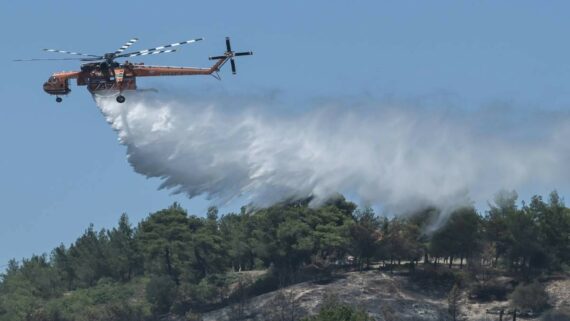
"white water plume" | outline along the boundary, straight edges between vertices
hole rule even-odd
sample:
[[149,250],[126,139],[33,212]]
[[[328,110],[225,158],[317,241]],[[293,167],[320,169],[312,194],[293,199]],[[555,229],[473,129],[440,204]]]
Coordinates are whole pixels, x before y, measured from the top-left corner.
[[488,109],[470,112],[416,107],[405,107],[382,103],[368,103],[353,107],[330,103],[317,106],[306,112],[279,113],[274,111],[269,100],[190,97],[164,100],[152,95],[137,93],[128,96],[125,104],[117,104],[113,98],[96,97],[96,101],[108,121],[118,133],[119,141],[127,147],[128,160],[135,171],[148,177],[162,178],[162,187],[192,197],[203,195],[220,205],[237,197],[245,197],[257,206],[266,206],[283,199],[313,196],[316,204],[337,193],[344,193],[369,204],[377,204],[393,211],[411,211],[424,206],[455,207],[471,200],[479,201],[489,199],[500,189],[519,189],[536,183],[556,189],[570,178],[568,163],[570,152],[566,139],[570,133],[570,118],[567,112],[519,112],[513,108]]

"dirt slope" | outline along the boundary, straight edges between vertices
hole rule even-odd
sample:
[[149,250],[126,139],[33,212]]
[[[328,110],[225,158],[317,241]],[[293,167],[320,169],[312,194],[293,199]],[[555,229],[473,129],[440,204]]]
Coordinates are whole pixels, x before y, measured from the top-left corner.
[[[226,321],[239,320],[240,315],[244,316],[244,320],[256,321],[291,320],[294,314],[296,320],[317,312],[324,298],[328,295],[334,295],[342,302],[363,308],[378,321],[449,321],[447,310],[447,293],[444,286],[439,288],[431,287],[425,288],[411,282],[409,278],[400,276],[394,276],[378,271],[367,271],[362,273],[356,272],[347,273],[328,283],[306,282],[294,285],[282,291],[268,293],[251,299],[240,305],[235,305],[211,312],[203,315],[204,321]],[[484,303],[479,303],[468,300],[465,292],[461,301],[461,317],[467,321],[487,321],[498,320],[497,316],[487,314],[486,310],[495,307],[508,307],[508,301]],[[550,303],[553,308],[562,308],[570,305],[570,280],[565,278],[546,282],[546,288],[550,298]]]
[[[285,299],[276,299],[280,292],[268,293],[254,298],[248,301],[243,308],[247,320],[280,320],[277,316],[283,313],[289,316],[293,311],[298,317],[316,313],[325,295],[336,295],[340,301],[362,307],[367,311],[378,321],[390,319],[389,315],[395,315],[395,320],[410,321],[442,321],[447,320],[447,307],[445,299],[434,299],[418,292],[407,290],[405,278],[391,277],[384,273],[376,271],[359,272],[348,273],[326,285],[312,282],[301,283],[290,287],[285,290]],[[217,321],[232,320],[241,312],[238,305],[211,312],[203,316],[205,321]]]

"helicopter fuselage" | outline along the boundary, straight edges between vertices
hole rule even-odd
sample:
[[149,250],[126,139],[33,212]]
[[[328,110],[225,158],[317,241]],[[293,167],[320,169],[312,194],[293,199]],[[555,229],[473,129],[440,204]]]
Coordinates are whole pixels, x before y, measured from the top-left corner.
[[134,71],[134,66],[142,66],[142,64],[133,64],[127,62],[121,65],[117,64],[109,66],[103,64],[95,63],[85,64],[81,66],[81,71],[61,72],[54,73],[44,84],[43,88],[46,93],[57,96],[66,95],[71,92],[69,81],[71,79],[77,79],[77,86],[86,86],[90,93],[94,94],[100,91],[114,90],[120,92],[127,90],[136,90],[136,75]]

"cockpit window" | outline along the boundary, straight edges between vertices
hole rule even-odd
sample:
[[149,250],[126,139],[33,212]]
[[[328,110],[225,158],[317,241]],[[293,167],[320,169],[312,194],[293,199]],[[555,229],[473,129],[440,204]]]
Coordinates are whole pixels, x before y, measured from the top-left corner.
[[56,77],[52,76],[49,78],[49,82],[53,83],[57,82],[57,81]]

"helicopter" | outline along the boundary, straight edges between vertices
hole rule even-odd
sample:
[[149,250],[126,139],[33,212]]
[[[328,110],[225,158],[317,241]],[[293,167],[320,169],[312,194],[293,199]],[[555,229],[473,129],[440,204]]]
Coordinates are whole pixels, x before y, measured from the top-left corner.
[[144,65],[144,63],[134,63],[127,61],[120,63],[116,59],[176,52],[175,47],[193,43],[203,40],[203,37],[133,52],[124,52],[138,41],[138,38],[132,38],[117,50],[101,55],[86,54],[78,52],[54,49],[42,49],[47,52],[67,54],[82,57],[66,58],[26,59],[17,59],[13,61],[73,60],[77,60],[85,63],[81,65],[79,71],[66,71],[53,73],[43,85],[43,89],[46,93],[56,96],[56,102],[62,102],[62,96],[68,95],[71,91],[69,83],[70,79],[76,79],[78,86],[86,86],[90,94],[109,93],[115,94],[117,103],[124,103],[126,99],[122,93],[127,90],[137,90],[136,77],[178,76],[191,75],[211,75],[218,79],[220,69],[229,59],[231,66],[232,73],[236,74],[235,57],[252,55],[253,51],[235,52],[231,49],[230,37],[225,38],[226,50],[222,55],[209,57],[209,60],[217,61],[209,68],[204,68],[169,66],[160,66]]

